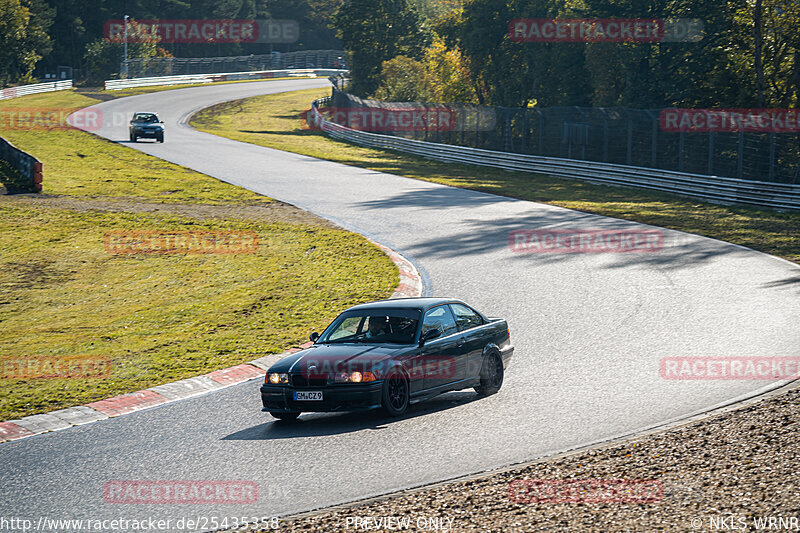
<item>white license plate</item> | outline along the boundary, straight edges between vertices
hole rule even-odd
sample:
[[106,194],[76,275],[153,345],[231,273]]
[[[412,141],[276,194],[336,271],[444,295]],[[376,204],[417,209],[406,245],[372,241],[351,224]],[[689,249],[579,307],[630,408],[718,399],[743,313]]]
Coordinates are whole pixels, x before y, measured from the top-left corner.
[[299,401],[319,401],[323,400],[323,395],[322,391],[294,391],[294,400]]

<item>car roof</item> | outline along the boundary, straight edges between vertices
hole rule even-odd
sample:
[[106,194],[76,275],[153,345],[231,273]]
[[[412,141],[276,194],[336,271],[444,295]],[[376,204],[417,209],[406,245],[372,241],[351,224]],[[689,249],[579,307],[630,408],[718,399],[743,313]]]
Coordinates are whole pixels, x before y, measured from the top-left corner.
[[356,305],[347,310],[362,310],[391,307],[392,308],[417,309],[425,310],[434,306],[446,303],[465,303],[459,300],[450,298],[428,297],[423,297],[419,298],[405,298],[389,299]]
[[153,115],[157,116],[157,113],[155,112],[134,112],[134,116],[137,115]]

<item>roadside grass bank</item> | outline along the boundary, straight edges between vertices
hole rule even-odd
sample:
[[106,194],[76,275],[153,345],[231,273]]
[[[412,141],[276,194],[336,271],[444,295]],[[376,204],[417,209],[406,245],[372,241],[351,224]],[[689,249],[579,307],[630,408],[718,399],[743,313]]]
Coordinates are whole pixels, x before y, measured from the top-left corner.
[[530,173],[516,172],[439,162],[391,151],[367,148],[328,138],[323,132],[308,130],[302,115],[314,99],[329,95],[329,89],[311,89],[301,91],[262,96],[224,103],[203,110],[192,116],[191,125],[199,130],[236,140],[388,173],[505,196],[554,205],[585,212],[634,221],[706,236],[745,246],[800,263],[800,214],[743,207],[718,205],[668,194],[646,191],[634,188],[606,186]]
[[[2,131],[4,137],[45,163],[44,194],[0,195],[0,358],[0,421],[86,403],[228,367],[305,342],[310,331],[322,329],[343,307],[390,296],[398,281],[398,272],[391,260],[369,241],[303,211],[81,131],[37,128]],[[105,243],[108,232],[202,232],[255,234],[258,245],[248,253],[112,253]],[[0,110],[32,108],[74,110],[97,102],[66,90],[0,102]],[[39,373],[39,362],[67,361],[74,357],[110,361],[111,374],[104,378]],[[5,180],[7,167],[0,167]]]
[[179,85],[165,85],[137,87],[115,90],[108,90],[98,87],[93,88],[87,87],[76,87],[74,90],[80,94],[102,100],[108,100],[143,94],[179,89],[208,86],[232,84],[262,82],[290,80],[297,80],[310,79],[305,76],[296,76],[294,77],[270,78],[251,80],[233,80],[216,82]]
[[[111,142],[86,132],[70,128],[25,127],[29,122],[24,120],[21,127],[5,128],[1,135],[20,149],[29,153],[42,161],[44,169],[43,193],[64,195],[111,197],[118,196],[133,197],[160,202],[196,202],[213,204],[246,202],[255,203],[268,203],[272,200],[256,193],[232,186],[210,177],[131,149],[121,144]],[[61,91],[0,101],[0,116],[11,117],[11,113],[23,111],[30,113],[58,112],[65,116],[80,109],[94,105],[97,101],[72,91]]]

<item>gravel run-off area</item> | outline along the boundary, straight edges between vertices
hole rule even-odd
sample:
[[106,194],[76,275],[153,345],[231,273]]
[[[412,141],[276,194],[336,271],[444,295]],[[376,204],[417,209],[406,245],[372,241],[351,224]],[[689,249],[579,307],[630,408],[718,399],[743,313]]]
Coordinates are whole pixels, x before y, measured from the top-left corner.
[[[339,531],[513,531],[640,532],[655,531],[800,531],[800,387],[792,385],[735,409],[730,408],[658,432],[493,473],[298,516],[283,518],[280,531],[326,532]],[[275,531],[254,525],[235,531]]]

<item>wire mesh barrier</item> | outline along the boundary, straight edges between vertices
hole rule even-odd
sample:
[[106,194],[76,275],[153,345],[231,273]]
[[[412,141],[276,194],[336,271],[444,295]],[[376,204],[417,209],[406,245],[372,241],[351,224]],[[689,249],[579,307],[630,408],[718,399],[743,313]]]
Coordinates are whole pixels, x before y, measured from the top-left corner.
[[[800,185],[754,181],[632,166],[491,150],[406,138],[401,135],[419,133],[407,131],[408,125],[425,126],[430,137],[442,133],[441,128],[431,129],[420,111],[408,105],[395,108],[388,112],[383,108],[346,110],[332,106],[333,98],[324,98],[314,102],[306,117],[311,128],[318,129],[335,138],[369,147],[394,150],[446,162],[471,164],[517,171],[543,173],[558,177],[584,180],[598,183],[636,187],[674,193],[720,203],[733,203],[781,209],[800,209]],[[360,130],[365,120],[377,127],[379,120],[382,128],[406,125],[406,130],[391,135]],[[457,112],[451,115],[437,107],[434,120],[443,116],[458,121]],[[343,122],[350,122],[352,127],[344,126]],[[336,115],[337,122],[330,120]]]
[[[779,183],[800,184],[800,111],[786,110],[794,127],[773,127],[775,119],[760,131],[750,131],[754,127],[706,129],[711,131],[679,131],[663,118],[669,110],[655,109],[558,107],[546,108],[513,108],[455,104],[408,103],[382,102],[359,98],[334,88],[330,104],[332,111],[329,115],[334,122],[357,130],[391,135],[405,138],[488,150],[666,170],[685,173]],[[788,122],[784,116],[779,124]]]
[[[279,69],[301,69],[312,68],[343,69],[345,53],[340,50],[313,50],[282,53],[276,52],[269,54],[222,57],[200,58],[168,58],[160,57],[128,59],[128,77],[139,77],[202,74],[225,72],[238,72],[259,71]],[[120,72],[125,71],[124,62]]]

